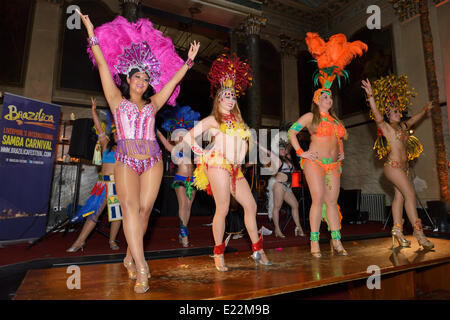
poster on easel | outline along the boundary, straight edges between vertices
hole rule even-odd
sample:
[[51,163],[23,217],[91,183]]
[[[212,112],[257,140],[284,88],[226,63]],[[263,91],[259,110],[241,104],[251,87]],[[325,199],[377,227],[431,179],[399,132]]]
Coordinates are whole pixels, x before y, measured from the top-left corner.
[[55,152],[61,112],[60,106],[39,101],[16,95],[5,93],[3,103],[2,114],[0,120],[0,241],[7,241],[38,238],[45,233],[50,200],[51,184],[53,175]]

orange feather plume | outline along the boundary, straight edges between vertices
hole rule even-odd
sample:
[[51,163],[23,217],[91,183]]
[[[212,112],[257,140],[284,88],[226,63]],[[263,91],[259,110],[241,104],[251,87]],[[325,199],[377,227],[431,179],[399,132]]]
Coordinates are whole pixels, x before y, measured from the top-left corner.
[[326,42],[316,33],[308,32],[305,39],[309,51],[317,61],[319,69],[336,66],[342,71],[348,63],[349,64],[354,57],[362,55],[364,51],[368,51],[368,46],[361,41],[347,42],[347,37],[343,34],[337,34],[330,37],[328,42]]

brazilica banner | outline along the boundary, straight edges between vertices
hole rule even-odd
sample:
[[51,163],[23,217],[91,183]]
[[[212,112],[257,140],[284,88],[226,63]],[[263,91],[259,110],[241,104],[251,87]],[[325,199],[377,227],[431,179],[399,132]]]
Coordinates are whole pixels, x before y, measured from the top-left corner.
[[11,94],[5,92],[0,123],[0,241],[6,241],[37,238],[45,234],[50,199],[51,185],[53,174],[56,145],[60,120],[61,107],[51,104]]

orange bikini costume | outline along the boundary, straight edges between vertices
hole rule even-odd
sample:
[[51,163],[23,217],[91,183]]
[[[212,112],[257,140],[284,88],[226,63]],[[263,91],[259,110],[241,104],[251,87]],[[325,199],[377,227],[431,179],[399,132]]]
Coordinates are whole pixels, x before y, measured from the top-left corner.
[[[232,190],[234,195],[236,191],[236,181],[244,178],[244,177],[239,164],[230,164],[222,154],[214,150],[212,152],[206,155],[202,155],[200,160],[194,172],[194,176],[195,180],[194,185],[200,190],[206,190],[209,195],[212,195],[212,193],[209,181],[206,175],[206,171],[210,168],[219,168],[225,170],[230,174],[232,181]],[[247,141],[251,134],[248,127],[245,123],[238,122],[233,114],[231,112],[228,116],[224,117],[224,122],[220,125],[219,130],[223,133],[230,136],[238,136]]]
[[[336,34],[330,37],[327,42],[316,33],[307,32],[305,40],[309,51],[317,63],[318,69],[313,76],[314,84],[320,87],[314,92],[313,100],[316,105],[319,105],[319,100],[322,94],[325,93],[331,96],[331,87],[336,78],[340,88],[340,76],[348,80],[348,71],[344,70],[345,66],[351,62],[354,57],[361,56],[368,48],[366,44],[360,41],[348,42],[345,34]],[[327,113],[320,112],[321,120],[314,135],[319,137],[336,136],[339,148],[339,152],[343,155],[343,148],[341,140],[346,134],[345,128],[335,119]],[[335,172],[339,166],[339,174],[341,174],[341,161],[333,162],[333,158],[323,158],[320,160],[310,160],[318,165],[322,174],[326,176],[326,184],[331,190],[331,172]],[[331,230],[328,223],[328,227],[331,232],[331,238],[337,240],[341,239],[340,230]],[[310,241],[319,241],[320,237],[320,232],[311,230]],[[323,202],[322,211],[322,216],[326,221],[326,204]],[[299,157],[304,152],[300,147],[296,152]],[[304,163],[307,159],[302,158],[300,163],[303,169]],[[292,130],[296,130],[300,124],[295,123],[297,128],[290,127]],[[337,206],[340,218],[342,219],[339,206]],[[348,254],[343,249],[339,254]]]
[[[340,152],[343,154],[343,147],[341,139],[345,136],[346,130],[342,124],[327,113],[320,112],[321,117],[321,121],[318,126],[316,132],[312,135],[320,137],[336,136]],[[310,161],[318,165],[323,170],[320,170],[320,174],[325,175],[326,185],[331,189],[332,187],[330,177],[335,168],[339,168],[339,174],[342,174],[341,161],[333,162],[332,158],[323,158],[320,160],[312,160],[301,158],[300,164],[303,171],[305,162],[306,161]],[[326,213],[327,209],[326,204],[323,202],[322,211],[322,219],[329,225]],[[291,127],[290,130],[299,131],[303,128],[299,123],[295,122]],[[341,224],[342,214],[339,205],[337,205],[339,216],[339,224]],[[300,148],[296,150],[296,154],[299,156],[305,151]]]
[[[316,132],[312,135],[319,137],[336,136],[340,152],[343,154],[343,147],[341,139],[343,138],[346,132],[345,128],[335,119],[328,113],[320,112],[321,117],[321,121],[318,126]],[[333,162],[332,158],[323,158],[320,160],[312,160],[301,158],[300,165],[303,170],[305,161],[310,161],[318,165],[322,169],[322,173],[326,178],[326,182],[327,186],[331,189],[330,175],[335,168],[339,168],[339,173],[342,173],[341,161]],[[297,126],[293,125],[290,129],[297,131],[301,131],[301,124],[298,128],[298,122]],[[304,151],[300,147],[296,152],[299,157]]]

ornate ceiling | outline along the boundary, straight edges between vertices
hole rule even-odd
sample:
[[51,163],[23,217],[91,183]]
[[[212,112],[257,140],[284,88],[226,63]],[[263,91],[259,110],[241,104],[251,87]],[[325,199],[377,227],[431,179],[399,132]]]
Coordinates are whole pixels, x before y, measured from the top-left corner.
[[172,39],[176,48],[181,52],[187,52],[190,42],[194,40],[200,41],[202,45],[198,56],[199,58],[196,70],[206,73],[211,63],[229,44],[230,30],[240,30],[249,15],[262,16],[267,18],[267,26],[262,30],[265,34],[276,37],[287,37],[293,39],[302,39],[307,31],[322,31],[325,35],[328,24],[329,18],[355,2],[356,0],[230,0],[178,0],[174,1],[160,0],[141,0],[143,15],[149,18],[159,30]]

